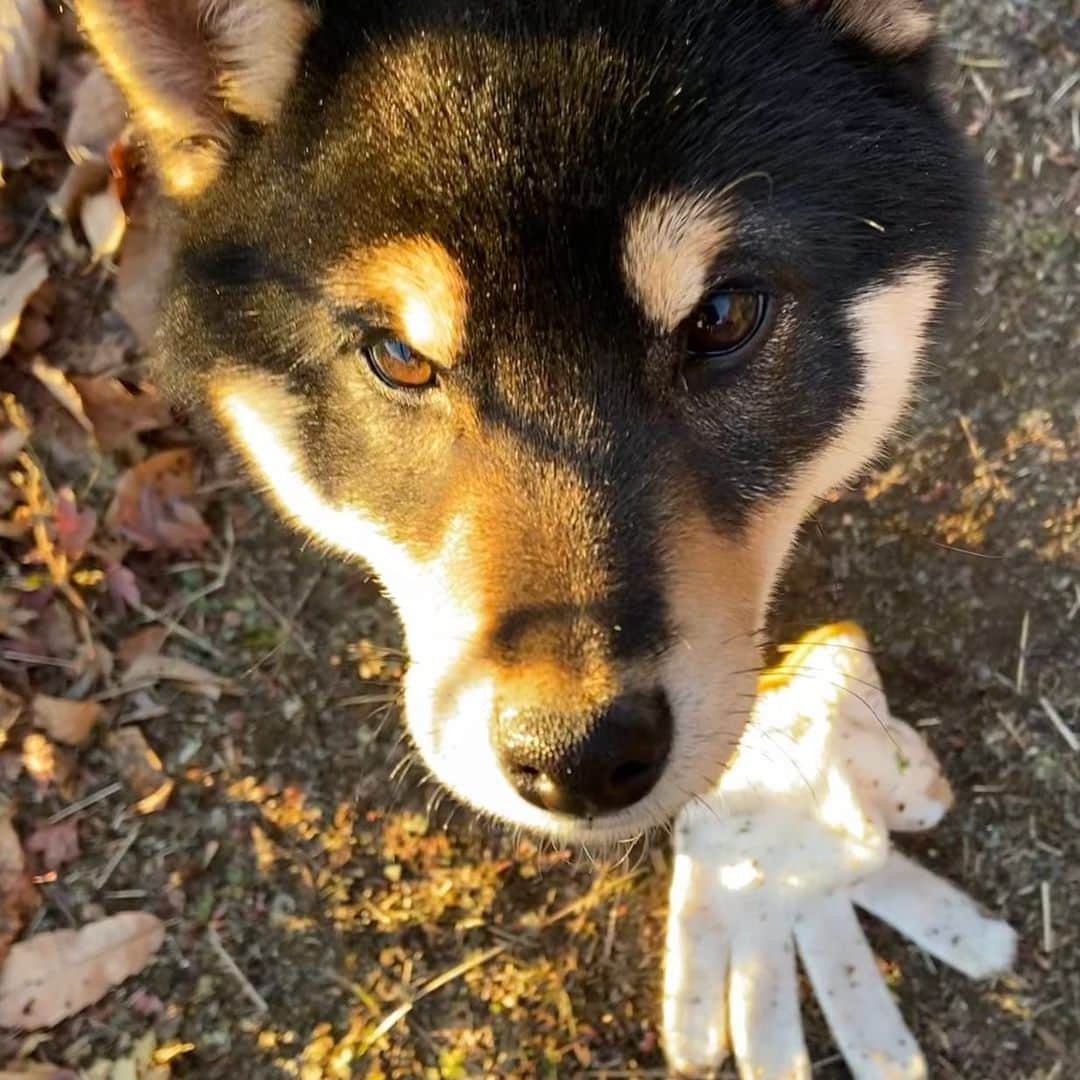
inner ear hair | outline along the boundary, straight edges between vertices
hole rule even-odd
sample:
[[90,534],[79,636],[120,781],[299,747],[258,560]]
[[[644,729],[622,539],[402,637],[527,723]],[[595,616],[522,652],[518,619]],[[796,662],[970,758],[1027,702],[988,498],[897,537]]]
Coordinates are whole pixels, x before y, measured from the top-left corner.
[[910,55],[928,44],[934,33],[934,19],[922,0],[781,0],[787,7],[802,9],[818,15],[839,35],[852,37],[881,53],[900,57]]
[[201,194],[217,176],[228,152],[234,117],[265,124],[276,118],[295,76],[302,48],[315,19],[303,0],[78,0],[77,13],[83,29],[106,69],[124,93],[137,124],[151,145],[166,192],[179,198]]

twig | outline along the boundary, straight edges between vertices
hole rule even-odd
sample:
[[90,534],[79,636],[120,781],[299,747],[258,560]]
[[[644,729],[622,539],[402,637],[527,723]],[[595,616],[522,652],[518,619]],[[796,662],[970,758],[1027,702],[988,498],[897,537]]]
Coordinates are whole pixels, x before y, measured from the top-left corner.
[[1042,696],[1039,700],[1041,706],[1051,722],[1073,752],[1080,752],[1080,739],[1066,724],[1054,706],[1046,697]]
[[1025,611],[1021,627],[1019,646],[1019,652],[1015,680],[1015,686],[1017,694],[1022,694],[1024,686],[1027,650],[1030,622],[1030,611]]
[[53,815],[46,821],[50,825],[56,824],[121,791],[123,785],[119,782],[115,782],[74,803]]
[[226,655],[206,638],[188,629],[166,613],[140,604],[135,608],[143,618],[149,622],[158,623],[165,627],[170,634],[177,636],[218,660],[223,661],[227,659]]
[[1054,951],[1054,934],[1052,920],[1050,882],[1042,881],[1040,887],[1041,905],[1042,913],[1043,951],[1048,954]]
[[131,849],[141,830],[141,822],[133,827],[109,859],[98,878],[93,884],[95,889],[101,890],[109,880],[122,860]]
[[223,965],[238,982],[246,996],[250,999],[260,1013],[265,1013],[269,1011],[269,1006],[237,964],[225,948],[216,930],[212,924],[208,924],[206,934],[209,943]]

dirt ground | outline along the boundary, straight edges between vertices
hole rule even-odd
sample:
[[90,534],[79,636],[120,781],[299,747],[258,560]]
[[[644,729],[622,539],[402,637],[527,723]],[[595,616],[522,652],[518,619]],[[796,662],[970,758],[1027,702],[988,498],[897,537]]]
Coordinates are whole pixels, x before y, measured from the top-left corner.
[[[664,1076],[657,1010],[668,863],[663,843],[633,865],[602,865],[481,826],[427,783],[403,740],[396,704],[403,658],[395,619],[363,572],[303,549],[221,461],[205,464],[200,505],[212,534],[193,556],[137,549],[124,556],[142,591],[139,609],[92,597],[94,635],[111,649],[147,625],[171,631],[164,649],[232,680],[219,701],[163,682],[135,695],[96,690],[108,714],[87,746],[61,754],[64,783],[0,771],[21,835],[65,812],[77,823],[79,854],[36,880],[40,903],[23,936],[126,910],[152,911],[167,923],[160,955],[118,991],[34,1041],[0,1032],[0,1062],[16,1056],[78,1068],[121,1057],[144,1032],[179,1051],[169,1067],[176,1078]],[[778,644],[827,619],[857,618],[872,634],[895,713],[917,724],[941,757],[959,798],[942,828],[902,846],[1008,918],[1021,934],[1016,974],[978,986],[943,968],[879,925],[870,932],[903,1010],[938,1077],[1069,1080],[1080,1075],[1080,761],[1049,715],[1080,733],[1080,318],[1076,279],[1080,193],[1080,12],[1070,0],[948,0],[942,6],[945,80],[958,120],[987,164],[997,214],[971,295],[963,295],[903,444],[886,466],[824,508],[810,524],[771,625]],[[85,344],[117,332],[106,277],[74,273],[59,285],[45,357],[62,369]],[[176,785],[163,808],[141,815],[121,777],[112,733],[139,728]],[[34,450],[98,508],[111,500],[119,466],[97,459],[92,470],[50,444],[56,429],[35,413]],[[66,665],[28,664],[4,651],[0,679],[19,693],[71,691]],[[9,178],[3,201],[20,240],[54,228],[39,211],[47,190]],[[816,1077],[847,1076],[810,1001],[805,1004]],[[7,540],[5,589],[25,570]],[[8,367],[0,388],[25,398],[28,384]],[[142,440],[156,450],[185,441],[176,431]],[[124,378],[138,379],[138,360],[128,357]]]

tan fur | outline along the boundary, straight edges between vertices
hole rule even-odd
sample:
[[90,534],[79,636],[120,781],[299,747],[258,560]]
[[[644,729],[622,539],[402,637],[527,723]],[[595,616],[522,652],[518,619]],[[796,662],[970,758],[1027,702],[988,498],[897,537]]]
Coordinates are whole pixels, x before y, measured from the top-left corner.
[[230,114],[265,123],[275,119],[295,75],[301,49],[312,19],[297,0],[155,0],[139,4],[126,0],[79,0],[77,10],[83,29],[106,68],[122,90],[137,121],[153,148],[166,192],[180,198],[197,195],[213,182],[222,167],[230,138]]
[[377,305],[384,309],[395,332],[420,353],[444,367],[451,367],[463,344],[468,307],[466,283],[455,261],[443,247],[430,237],[416,236],[361,249],[347,255],[330,274],[328,288],[331,295],[341,302],[357,306]]
[[[855,36],[880,52],[901,55],[913,52],[927,43],[934,31],[934,20],[920,0],[833,0],[827,10],[826,21],[840,33]],[[782,0],[788,7],[806,6],[808,0]]]
[[712,264],[730,236],[732,227],[731,212],[715,199],[692,195],[669,194],[649,201],[629,216],[623,240],[623,272],[628,287],[646,315],[661,330],[670,331],[689,315],[708,288]]

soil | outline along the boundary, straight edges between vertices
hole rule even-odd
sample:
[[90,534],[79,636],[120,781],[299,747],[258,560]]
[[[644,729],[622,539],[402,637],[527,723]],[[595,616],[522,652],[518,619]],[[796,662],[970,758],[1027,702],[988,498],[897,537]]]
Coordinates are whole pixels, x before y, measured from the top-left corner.
[[[480,825],[427,782],[403,739],[396,701],[403,658],[395,619],[366,574],[305,548],[238,482],[218,490],[208,515],[215,536],[201,557],[163,571],[155,555],[140,556],[148,607],[183,612],[179,653],[235,680],[220,703],[179,691],[157,691],[168,711],[141,726],[177,785],[165,808],[141,817],[119,792],[79,813],[82,854],[48,884],[31,931],[60,928],[106,912],[149,909],[168,921],[167,943],[156,961],[101,1004],[56,1028],[31,1056],[76,1066],[118,1055],[146,1029],[193,1045],[171,1064],[177,1078],[664,1076],[658,1012],[668,855],[662,842],[630,864],[604,865]],[[945,0],[942,76],[958,121],[986,163],[996,215],[972,291],[962,297],[901,445],[867,480],[822,508],[808,527],[770,625],[776,644],[829,619],[857,618],[872,634],[894,712],[917,724],[941,758],[959,798],[942,827],[901,846],[1012,921],[1022,940],[1015,974],[979,985],[943,968],[879,925],[867,925],[904,1013],[938,1077],[1068,1080],[1080,1075],[1080,763],[1047,711],[1080,733],[1080,315],[1077,290],[1080,137],[1079,22],[1068,0]],[[79,753],[80,796],[102,790],[116,777],[104,738]],[[807,999],[807,1027],[817,1078],[846,1077],[820,1017]],[[41,792],[25,776],[16,782],[20,821],[47,817],[70,803],[56,788]],[[75,348],[89,318],[72,317],[51,349]],[[109,630],[118,639],[142,623],[132,615]],[[379,1023],[408,1001],[414,1005],[380,1034]],[[427,981],[446,972],[445,984],[414,1001]],[[0,1061],[19,1043],[0,1039]],[[34,192],[19,212],[34,213]]]

